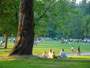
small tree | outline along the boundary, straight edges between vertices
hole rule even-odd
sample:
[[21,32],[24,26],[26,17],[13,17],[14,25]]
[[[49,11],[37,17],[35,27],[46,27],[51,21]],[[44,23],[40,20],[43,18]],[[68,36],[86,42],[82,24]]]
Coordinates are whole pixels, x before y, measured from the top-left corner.
[[13,0],[0,0],[0,33],[2,33],[4,38],[4,44],[5,42],[4,48],[7,48],[8,38],[9,35],[13,33],[14,33],[15,35],[17,26],[17,22],[18,18],[17,20],[18,16],[17,12],[18,10],[18,6],[17,8],[19,1],[16,3],[15,4],[16,0],[11,1]]

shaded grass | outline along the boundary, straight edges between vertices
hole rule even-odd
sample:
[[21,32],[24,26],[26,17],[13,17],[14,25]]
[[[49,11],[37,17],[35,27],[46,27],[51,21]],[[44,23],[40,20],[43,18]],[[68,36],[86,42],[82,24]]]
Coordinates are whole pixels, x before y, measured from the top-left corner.
[[71,61],[67,61],[70,59],[61,59],[63,60],[55,59],[44,59],[36,57],[22,57],[24,58],[20,57],[18,58],[16,58],[16,60],[9,61],[5,60],[6,61],[0,61],[0,68],[50,68],[48,67],[55,68],[90,68],[90,62],[85,61],[81,62],[83,61],[78,61],[78,62],[73,60],[73,58]]

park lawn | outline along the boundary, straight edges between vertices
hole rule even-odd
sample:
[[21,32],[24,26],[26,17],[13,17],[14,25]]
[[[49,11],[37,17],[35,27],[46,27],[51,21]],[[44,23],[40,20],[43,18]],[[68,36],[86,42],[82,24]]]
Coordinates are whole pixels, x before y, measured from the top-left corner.
[[90,62],[89,61],[81,60],[83,59],[77,60],[76,58],[76,61],[72,59],[68,60],[70,59],[63,59],[65,60],[61,59],[63,60],[57,59],[46,59],[35,57],[22,57],[24,58],[20,57],[18,58],[17,58],[13,60],[1,60],[0,63],[0,68],[50,68],[48,67],[55,68],[90,68]]
[[71,50],[72,45],[75,49],[79,48],[77,47],[80,46],[81,52],[90,52],[90,43],[73,43],[75,42],[69,43],[62,43],[59,41],[52,40],[50,41],[43,41],[34,46],[33,51],[33,53],[38,54],[42,54],[45,50],[47,53],[49,49],[52,48],[55,52],[57,54],[62,50],[60,49],[64,48],[65,52],[69,52],[70,54]]
[[[73,43],[75,42],[69,43],[62,43],[59,41],[51,40],[47,40],[49,41],[42,41],[36,45],[34,45],[33,50],[33,54],[40,55],[45,51],[48,52],[51,47],[53,50],[54,50],[56,55],[58,55],[62,48],[66,49],[65,50],[65,52],[69,52],[70,54],[71,50],[72,45],[76,50],[79,45],[81,49],[81,52],[90,52],[90,43]],[[4,55],[2,56],[7,55],[8,55],[8,54],[11,50],[14,45],[13,43],[9,42],[8,44],[8,48],[6,49],[0,48],[0,56]]]
[[[90,68],[90,56],[69,56],[68,58],[64,59],[46,59],[35,57],[18,57],[20,58],[14,57],[7,57],[11,50],[13,46],[12,43],[9,43],[9,45],[7,49],[0,48],[1,52],[0,50],[0,56],[3,58],[0,58],[0,68],[50,68],[48,67],[55,68]],[[61,43],[58,41],[44,41],[34,46],[33,50],[33,54],[41,55],[44,51],[45,51],[49,52],[48,51],[51,47],[55,52],[57,55],[61,49],[62,48],[64,48],[66,52],[70,52],[71,45],[72,46],[74,46],[76,48],[80,45],[83,52],[90,52],[90,46],[89,46],[90,44],[80,43],[69,43],[71,44],[65,43]]]

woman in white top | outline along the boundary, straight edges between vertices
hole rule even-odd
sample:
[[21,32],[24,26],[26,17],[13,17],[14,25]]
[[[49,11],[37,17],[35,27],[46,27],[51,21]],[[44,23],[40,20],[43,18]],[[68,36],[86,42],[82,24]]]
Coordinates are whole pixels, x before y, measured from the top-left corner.
[[53,58],[53,50],[51,48],[48,53],[48,58],[52,58],[51,59]]

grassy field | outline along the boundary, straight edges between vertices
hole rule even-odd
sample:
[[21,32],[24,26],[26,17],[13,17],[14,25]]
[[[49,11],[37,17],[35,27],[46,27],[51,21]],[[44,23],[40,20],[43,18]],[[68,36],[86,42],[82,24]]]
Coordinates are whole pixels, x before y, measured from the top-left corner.
[[[43,41],[39,43],[36,45],[34,45],[33,50],[33,54],[38,54],[39,55],[43,53],[44,51],[48,52],[51,47],[55,52],[57,55],[58,55],[61,49],[64,48],[65,50],[65,52],[67,52],[71,53],[71,49],[72,45],[75,49],[79,48],[77,47],[80,46],[81,52],[90,52],[90,43],[61,43],[60,41],[50,40],[52,41],[48,40],[50,41]],[[3,49],[1,46],[0,51],[0,55],[4,55],[9,53],[7,52],[10,52],[12,48],[14,45],[14,44],[10,42],[8,45],[8,48],[7,49]]]
[[40,43],[35,46],[34,47],[33,53],[37,54],[41,54],[42,52],[47,51],[51,48],[55,51],[56,54],[58,54],[63,47],[65,50],[65,52],[69,52],[70,54],[71,50],[72,45],[75,49],[79,48],[77,47],[80,46],[81,52],[90,52],[90,43],[62,43],[59,41],[44,41]]
[[[67,68],[65,67],[70,68],[90,68],[90,56],[71,56],[67,58],[63,59],[59,58],[61,59],[47,59],[36,57],[29,56],[27,57],[28,56],[22,57],[7,57],[13,46],[13,43],[9,43],[9,45],[7,49],[3,49],[1,46],[0,51],[0,68],[50,68],[48,67],[55,68]],[[61,43],[58,41],[44,41],[36,45],[34,45],[33,52],[35,54],[40,55],[45,51],[49,52],[48,51],[51,47],[55,52],[57,55],[61,49],[62,48],[66,49],[65,50],[65,52],[71,52],[71,47],[74,46],[72,47],[77,48],[79,46],[81,47],[81,51],[84,52],[90,52],[90,44],[88,43]]]
[[76,59],[72,60],[74,59],[61,59],[63,60],[57,59],[45,59],[34,57],[22,57],[24,58],[19,57],[21,58],[17,58],[14,60],[1,60],[0,63],[0,68],[50,68],[48,67],[55,68],[90,68],[90,61],[86,61],[81,59],[78,60]]

